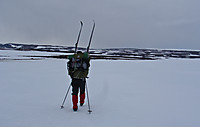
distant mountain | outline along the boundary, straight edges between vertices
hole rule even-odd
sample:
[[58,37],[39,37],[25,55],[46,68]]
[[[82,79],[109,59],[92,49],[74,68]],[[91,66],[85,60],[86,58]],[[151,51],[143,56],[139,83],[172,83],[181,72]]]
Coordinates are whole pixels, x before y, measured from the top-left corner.
[[3,50],[16,50],[29,51],[33,50],[34,51],[40,51],[55,52],[72,52],[73,47],[56,46],[48,45],[41,45],[25,44],[18,44],[12,43],[9,43],[5,44],[0,44],[0,49]]
[[[94,59],[123,59],[127,60],[138,59],[146,59],[148,60],[164,58],[200,58],[200,51],[184,50],[170,50],[150,49],[146,49],[128,48],[111,48],[107,49],[92,49],[90,50],[91,58]],[[54,52],[73,53],[74,51],[74,47],[61,46],[45,45],[40,45],[26,44],[22,44],[8,43],[6,44],[0,44],[0,50],[11,50],[30,51],[37,51]],[[83,52],[86,51],[86,48],[78,48],[78,50],[83,51]],[[56,56],[57,58],[59,57],[57,56]]]

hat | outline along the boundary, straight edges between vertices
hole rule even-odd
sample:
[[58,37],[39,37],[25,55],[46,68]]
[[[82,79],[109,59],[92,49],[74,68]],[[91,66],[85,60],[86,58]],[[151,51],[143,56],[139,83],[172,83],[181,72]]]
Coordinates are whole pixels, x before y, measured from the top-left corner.
[[80,51],[78,51],[77,54],[82,54],[82,52]]

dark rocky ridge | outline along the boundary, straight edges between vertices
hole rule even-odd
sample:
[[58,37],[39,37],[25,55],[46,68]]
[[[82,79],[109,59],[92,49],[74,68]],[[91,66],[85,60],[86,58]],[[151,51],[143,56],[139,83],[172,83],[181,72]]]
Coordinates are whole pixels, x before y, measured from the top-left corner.
[[[116,60],[120,59],[121,60],[132,60],[136,59],[147,60],[151,60],[167,58],[186,58],[191,59],[200,58],[200,51],[184,50],[171,50],[151,49],[146,49],[128,48],[111,48],[107,49],[91,49],[90,51],[91,59],[111,59]],[[0,50],[10,50],[29,51],[38,51],[53,52],[72,53],[74,52],[74,47],[61,46],[45,45],[22,44],[9,43],[5,44],[0,44]],[[59,58],[63,59],[67,57],[64,55],[60,55],[58,56],[30,56],[33,57],[40,57],[55,58]],[[78,50],[83,51],[83,52],[86,51],[86,48],[80,48],[79,46]]]

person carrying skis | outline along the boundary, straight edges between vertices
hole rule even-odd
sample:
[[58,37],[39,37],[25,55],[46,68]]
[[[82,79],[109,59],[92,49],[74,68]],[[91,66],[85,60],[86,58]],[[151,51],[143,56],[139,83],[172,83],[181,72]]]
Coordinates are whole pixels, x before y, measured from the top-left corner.
[[77,107],[78,100],[79,88],[80,90],[80,106],[83,106],[85,98],[85,89],[86,79],[88,75],[90,64],[90,58],[88,53],[83,53],[80,51],[79,51],[73,55],[70,55],[67,57],[69,60],[67,64],[68,73],[70,76],[72,80],[71,84],[72,86],[72,94],[73,110],[76,111],[78,110],[78,105]]

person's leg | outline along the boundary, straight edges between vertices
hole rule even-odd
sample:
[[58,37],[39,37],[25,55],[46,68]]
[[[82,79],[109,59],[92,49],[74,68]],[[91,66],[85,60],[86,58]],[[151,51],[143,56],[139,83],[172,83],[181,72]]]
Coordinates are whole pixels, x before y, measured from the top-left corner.
[[77,81],[77,79],[72,79],[72,95],[73,109],[75,111],[77,111],[78,107],[77,105],[78,101],[78,97],[79,85]]
[[85,79],[81,81],[80,86],[80,105],[83,106],[85,99],[85,83],[86,83]]

